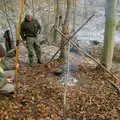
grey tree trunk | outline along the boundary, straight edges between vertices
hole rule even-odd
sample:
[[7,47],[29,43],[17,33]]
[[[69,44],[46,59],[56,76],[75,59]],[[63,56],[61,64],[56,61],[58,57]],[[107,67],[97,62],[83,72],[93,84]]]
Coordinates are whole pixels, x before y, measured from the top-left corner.
[[76,31],[75,30],[76,24],[76,0],[73,0],[73,10],[74,8],[73,13],[73,25],[72,32]]
[[[55,21],[55,27],[58,27],[59,23],[59,0],[55,0],[55,14],[56,12]],[[54,30],[53,41],[55,41],[56,43],[57,37],[57,32],[55,28]]]
[[105,11],[106,15],[105,32],[104,37],[104,49],[102,62],[105,67],[109,70],[111,69],[112,65],[112,61],[114,49],[114,41],[115,37],[116,23],[115,11],[117,0],[106,0],[106,7]]
[[[69,27],[68,29],[70,18],[70,12],[71,0],[67,0],[67,7],[65,17],[64,23],[62,28],[62,32],[68,37],[69,37]],[[61,49],[60,58],[64,60],[65,60],[65,47],[63,46],[66,40],[63,38],[61,40]]]
[[32,0],[32,9],[33,17],[35,17],[35,13],[34,6],[34,1]]

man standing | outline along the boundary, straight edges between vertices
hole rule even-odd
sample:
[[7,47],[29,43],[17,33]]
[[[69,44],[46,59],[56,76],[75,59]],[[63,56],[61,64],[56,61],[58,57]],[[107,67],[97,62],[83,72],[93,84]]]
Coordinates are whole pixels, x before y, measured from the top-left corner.
[[41,55],[40,47],[39,42],[37,39],[37,34],[41,32],[41,27],[37,20],[35,19],[33,19],[33,17],[29,15],[26,15],[24,20],[21,25],[21,28],[20,33],[23,40],[26,41],[26,45],[28,50],[28,54],[30,66],[32,66],[33,63],[34,49],[37,57],[38,63],[41,63],[40,59]]
[[12,48],[12,42],[10,36],[10,31],[8,30],[6,30],[3,37],[5,38],[5,42],[6,52],[9,52]]

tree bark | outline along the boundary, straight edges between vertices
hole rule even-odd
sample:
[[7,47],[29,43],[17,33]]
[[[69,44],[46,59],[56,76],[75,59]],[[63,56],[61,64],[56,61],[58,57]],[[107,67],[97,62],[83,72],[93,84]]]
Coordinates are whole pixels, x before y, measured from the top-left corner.
[[20,28],[22,20],[22,18],[24,14],[25,8],[26,0],[19,0],[19,10],[18,19],[18,23],[16,31],[16,70],[18,73],[19,69],[19,43],[18,45],[20,38],[21,40],[20,35]]
[[116,27],[115,23],[116,25],[115,11],[117,0],[106,0],[106,7],[105,11],[106,15],[105,32],[104,37],[104,49],[102,62],[105,67],[109,70],[111,69],[112,65],[112,61],[114,49],[114,45],[115,33]]
[[[54,26],[57,27],[58,27],[59,21],[59,0],[54,0],[55,2],[55,15],[56,13],[55,18],[55,22]],[[54,41],[58,40],[57,39],[57,33],[56,29],[54,29],[53,40]]]
[[52,1],[48,0],[48,30],[49,32],[50,23],[50,19],[51,7],[51,2]]
[[32,9],[33,17],[35,17],[35,13],[34,4],[34,0],[32,0]]
[[76,27],[76,0],[73,0],[73,10],[74,8],[73,13],[73,27],[72,32],[74,32]]
[[[65,18],[64,23],[62,28],[62,32],[67,36],[69,37],[69,29],[68,28],[70,16],[70,12],[71,0],[67,0],[67,6]],[[63,46],[65,42],[64,36],[61,40],[61,49],[60,58],[64,60],[65,60],[65,47]]]

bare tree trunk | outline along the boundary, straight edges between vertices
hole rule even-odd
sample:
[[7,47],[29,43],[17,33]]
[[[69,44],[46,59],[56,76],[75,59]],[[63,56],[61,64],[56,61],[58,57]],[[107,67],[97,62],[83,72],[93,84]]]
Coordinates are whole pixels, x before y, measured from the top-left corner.
[[[62,31],[65,35],[69,37],[69,29],[68,28],[70,16],[70,12],[71,0],[67,0],[67,6],[65,18],[64,23],[62,27]],[[64,60],[65,60],[65,47],[63,46],[65,42],[65,40],[66,39],[62,38],[61,43],[61,49],[60,58]]]
[[35,17],[35,13],[34,6],[34,0],[32,0],[32,9],[33,17]]
[[18,19],[18,23],[16,31],[16,70],[18,73],[19,69],[19,40],[21,39],[20,34],[20,28],[22,20],[23,14],[24,16],[25,6],[26,0],[19,0],[19,10]]
[[87,11],[87,2],[88,1],[84,0],[84,19],[86,19],[88,14]]
[[102,62],[105,67],[109,70],[111,69],[112,65],[112,61],[114,49],[114,42],[115,36],[116,24],[115,11],[117,0],[106,0],[106,12],[105,10],[106,16],[105,30],[104,41],[104,49],[103,58]]
[[74,8],[73,13],[73,27],[72,32],[76,31],[75,30],[76,22],[76,0],[73,0],[73,10]]
[[[58,27],[59,23],[59,0],[53,0],[55,1],[54,5],[55,3],[55,15],[56,13],[55,18],[55,22],[54,26],[57,27]],[[58,40],[57,39],[57,33],[56,29],[54,29],[53,40],[54,41]]]
[[[64,60],[67,65],[66,77],[64,89],[65,89],[64,92],[64,119],[66,120],[66,116],[67,117],[66,115],[67,109],[67,80],[69,79],[68,75],[69,76],[68,72],[69,74],[69,57],[70,43],[68,43],[65,47],[63,46],[66,41],[67,40],[63,37],[62,36],[61,45],[61,49],[62,47],[60,57]],[[66,35],[65,36],[69,38],[69,27],[68,29],[69,26],[70,14],[71,0],[67,0],[67,6],[65,18],[64,23],[62,28],[62,32]]]

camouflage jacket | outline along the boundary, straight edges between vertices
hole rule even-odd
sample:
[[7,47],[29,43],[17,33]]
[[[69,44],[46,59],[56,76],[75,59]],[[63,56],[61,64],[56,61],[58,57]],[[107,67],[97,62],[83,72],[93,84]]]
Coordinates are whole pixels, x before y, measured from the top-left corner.
[[21,25],[21,27],[20,34],[23,40],[26,40],[27,37],[37,37],[37,33],[39,32],[39,34],[41,30],[41,26],[40,25],[36,19],[34,19],[31,21],[24,20]]

